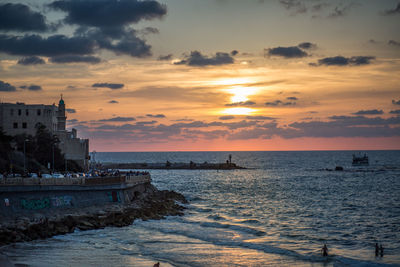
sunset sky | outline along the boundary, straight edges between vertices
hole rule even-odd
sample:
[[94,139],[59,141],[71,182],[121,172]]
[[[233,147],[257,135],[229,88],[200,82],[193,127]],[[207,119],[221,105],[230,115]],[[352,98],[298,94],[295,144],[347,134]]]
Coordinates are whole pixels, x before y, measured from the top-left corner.
[[0,102],[39,104],[57,104],[62,93],[68,110],[68,128],[77,128],[79,137],[90,138],[90,151],[151,151],[248,150],[325,150],[400,149],[400,1],[264,0],[174,0],[152,1],[122,0],[0,1]]

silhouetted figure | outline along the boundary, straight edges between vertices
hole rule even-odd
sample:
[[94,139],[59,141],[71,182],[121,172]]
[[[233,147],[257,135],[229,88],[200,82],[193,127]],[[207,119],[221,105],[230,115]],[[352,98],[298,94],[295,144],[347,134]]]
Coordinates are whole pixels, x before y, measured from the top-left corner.
[[324,256],[328,256],[328,249],[326,245],[325,243],[322,249],[322,255]]
[[377,257],[379,254],[380,249],[378,245],[378,243],[376,243],[375,246],[375,256]]
[[154,267],[160,267],[160,263],[158,261],[157,263],[152,266]]
[[384,253],[384,249],[381,243],[380,248],[380,256],[383,257]]

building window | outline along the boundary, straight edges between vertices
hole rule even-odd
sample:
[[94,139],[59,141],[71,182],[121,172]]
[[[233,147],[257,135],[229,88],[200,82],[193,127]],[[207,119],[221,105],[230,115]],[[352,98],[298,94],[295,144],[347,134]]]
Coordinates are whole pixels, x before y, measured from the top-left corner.
[[27,123],[25,122],[22,123],[22,128],[26,129],[27,127]]
[[10,114],[12,117],[14,113],[14,109],[10,109]]
[[29,111],[30,110],[26,109],[26,116],[29,116]]
[[18,123],[16,122],[13,123],[13,128],[16,128],[14,129],[18,128]]
[[20,116],[22,114],[22,110],[20,109],[18,109],[18,115]]
[[41,114],[41,109],[38,109],[37,111],[37,115],[40,116]]

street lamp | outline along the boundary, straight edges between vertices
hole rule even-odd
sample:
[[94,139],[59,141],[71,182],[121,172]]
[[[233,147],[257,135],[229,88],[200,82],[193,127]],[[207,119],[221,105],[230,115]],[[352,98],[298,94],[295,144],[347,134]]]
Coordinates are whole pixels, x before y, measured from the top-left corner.
[[54,175],[54,169],[55,171],[54,164],[54,143],[53,141],[52,148],[52,172]]
[[24,161],[23,160],[24,166],[24,176],[26,173],[26,142],[30,142],[29,141],[28,139],[24,139],[23,147]]

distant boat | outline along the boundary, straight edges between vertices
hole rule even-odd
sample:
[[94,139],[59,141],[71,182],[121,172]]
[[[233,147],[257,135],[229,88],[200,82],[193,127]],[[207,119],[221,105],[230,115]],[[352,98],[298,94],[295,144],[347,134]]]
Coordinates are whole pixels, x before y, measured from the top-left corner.
[[353,153],[353,158],[352,165],[355,166],[368,166],[369,164],[369,159],[367,155],[365,153],[364,156],[357,156],[354,154]]

